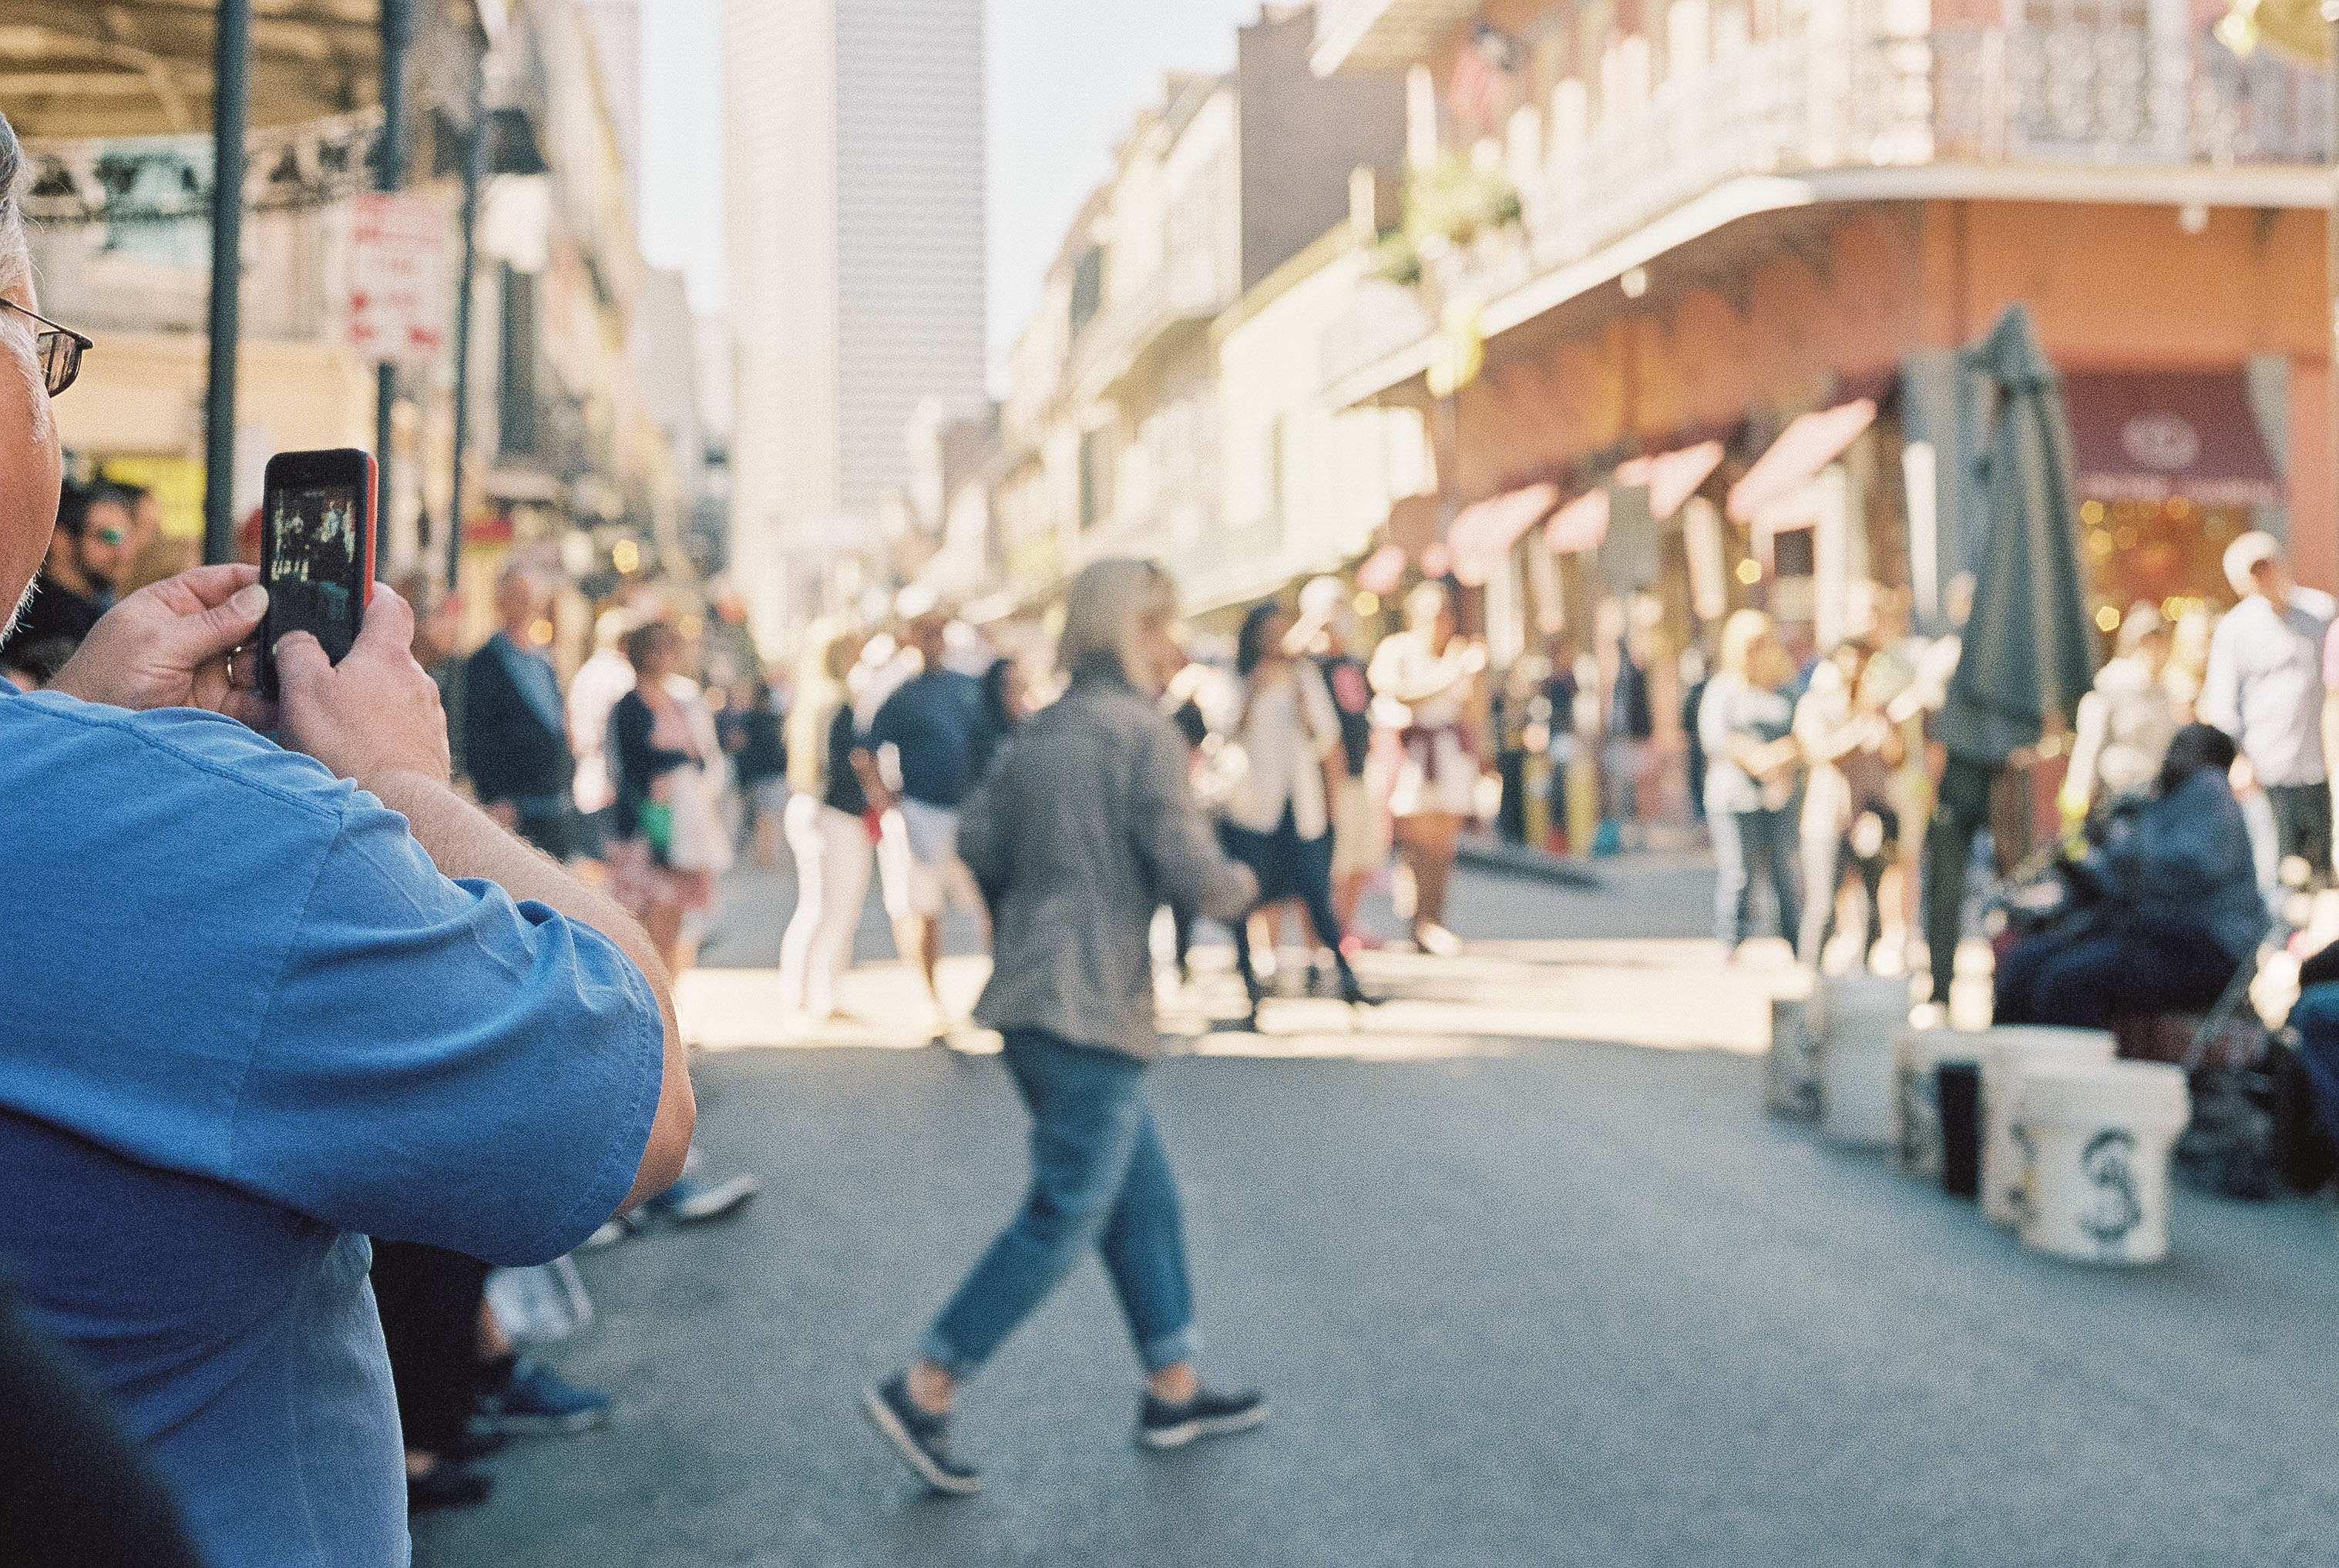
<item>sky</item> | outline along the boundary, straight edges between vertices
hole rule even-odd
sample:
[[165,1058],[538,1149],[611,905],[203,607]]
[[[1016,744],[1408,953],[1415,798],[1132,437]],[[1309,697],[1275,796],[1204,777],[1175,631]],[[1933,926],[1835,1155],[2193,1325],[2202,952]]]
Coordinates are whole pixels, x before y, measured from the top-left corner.
[[[1257,19],[1259,0],[988,0],[986,21],[987,334],[993,369],[1040,297],[1044,272],[1085,195],[1110,171],[1112,150],[1139,110],[1159,100],[1165,72],[1230,70],[1238,25]],[[685,268],[697,309],[720,310],[723,297],[719,0],[642,0],[644,94],[640,212],[644,254],[653,264]]]

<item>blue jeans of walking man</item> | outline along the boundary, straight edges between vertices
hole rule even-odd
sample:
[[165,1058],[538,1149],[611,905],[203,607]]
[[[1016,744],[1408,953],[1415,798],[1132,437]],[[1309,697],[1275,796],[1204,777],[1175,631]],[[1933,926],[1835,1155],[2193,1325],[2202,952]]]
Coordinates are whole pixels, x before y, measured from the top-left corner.
[[1042,1031],[1020,1029],[1005,1031],[1003,1059],[1034,1120],[1031,1133],[1033,1183],[1019,1213],[992,1244],[928,1330],[922,1354],[957,1379],[977,1369],[1093,1247],[1100,1251],[1144,1369],[1150,1375],[1192,1358],[1197,1346],[1178,1188],[1143,1090],[1144,1063],[1113,1050],[1070,1044]]

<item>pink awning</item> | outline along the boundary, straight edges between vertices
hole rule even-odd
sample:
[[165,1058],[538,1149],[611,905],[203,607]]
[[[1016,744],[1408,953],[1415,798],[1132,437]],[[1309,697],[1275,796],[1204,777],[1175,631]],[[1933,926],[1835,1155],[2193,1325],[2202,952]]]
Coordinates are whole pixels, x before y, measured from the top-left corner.
[[1610,503],[1605,488],[1591,490],[1563,507],[1552,518],[1545,532],[1548,547],[1553,554],[1573,554],[1594,549],[1604,541],[1609,523]]
[[1629,487],[1645,486],[1649,488],[1652,515],[1661,523],[1671,518],[1693,495],[1723,459],[1724,447],[1720,440],[1708,440],[1693,446],[1636,459],[1621,466],[1615,473],[1619,482]]
[[1406,550],[1397,544],[1384,546],[1365,561],[1357,573],[1356,585],[1358,589],[1383,597],[1392,595],[1400,585],[1408,557]]
[[1456,518],[1449,535],[1448,545],[1456,578],[1466,587],[1484,586],[1518,539],[1549,513],[1558,500],[1558,487],[1545,481],[1482,500],[1466,508]]
[[1749,523],[1766,507],[1791,495],[1833,461],[1874,421],[1878,408],[1873,399],[1865,398],[1797,418],[1731,491],[1725,512],[1734,522]]

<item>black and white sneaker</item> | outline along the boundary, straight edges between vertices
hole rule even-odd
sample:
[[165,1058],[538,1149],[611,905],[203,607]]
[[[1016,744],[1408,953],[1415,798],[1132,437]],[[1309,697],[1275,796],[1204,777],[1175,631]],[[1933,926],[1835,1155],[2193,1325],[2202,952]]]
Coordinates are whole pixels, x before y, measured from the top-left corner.
[[950,1495],[970,1495],[980,1490],[980,1474],[951,1455],[949,1443],[950,1415],[927,1412],[912,1398],[906,1387],[906,1374],[898,1374],[884,1384],[864,1388],[863,1407],[869,1420],[894,1446],[906,1464],[936,1493]]
[[1264,1395],[1255,1390],[1224,1395],[1203,1387],[1189,1401],[1172,1405],[1148,1393],[1142,1397],[1136,1435],[1140,1445],[1157,1450],[1175,1449],[1202,1438],[1229,1435],[1258,1427],[1267,1420],[1270,1409]]

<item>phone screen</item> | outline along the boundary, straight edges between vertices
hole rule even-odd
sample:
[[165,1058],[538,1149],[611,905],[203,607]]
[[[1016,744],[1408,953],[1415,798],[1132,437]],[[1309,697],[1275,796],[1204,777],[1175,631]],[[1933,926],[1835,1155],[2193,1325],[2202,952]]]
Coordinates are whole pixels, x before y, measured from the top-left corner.
[[359,628],[363,582],[360,502],[354,484],[328,483],[271,490],[267,497],[265,524],[270,538],[267,583],[271,638],[301,629],[313,634],[336,663],[350,652]]

